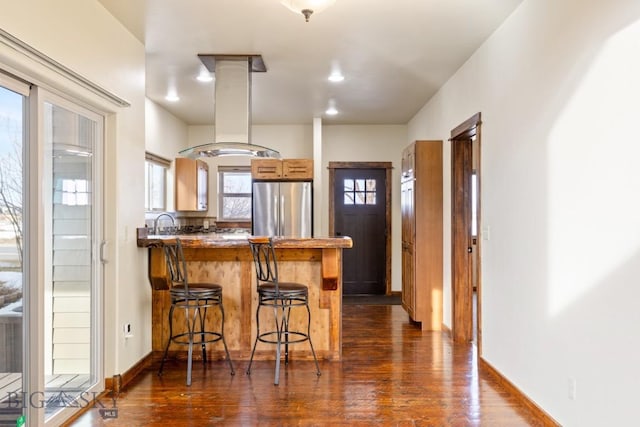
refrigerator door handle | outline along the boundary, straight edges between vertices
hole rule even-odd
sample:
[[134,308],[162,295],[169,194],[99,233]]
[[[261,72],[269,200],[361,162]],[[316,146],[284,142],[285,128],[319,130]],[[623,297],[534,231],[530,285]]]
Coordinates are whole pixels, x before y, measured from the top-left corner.
[[282,194],[280,197],[280,204],[279,202],[280,211],[278,229],[278,235],[281,236],[284,234],[285,230],[285,198]]
[[273,221],[274,231],[276,235],[279,233],[279,204],[278,202],[279,196],[278,194],[274,194],[273,199],[273,207],[272,205],[273,213]]

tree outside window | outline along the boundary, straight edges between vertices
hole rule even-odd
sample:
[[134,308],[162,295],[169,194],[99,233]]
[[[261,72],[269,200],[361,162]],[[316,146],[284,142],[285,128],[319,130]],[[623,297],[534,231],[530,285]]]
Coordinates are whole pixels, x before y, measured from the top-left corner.
[[219,187],[218,196],[218,219],[223,220],[246,221],[251,219],[251,173],[249,167],[237,166],[218,166],[218,183]]

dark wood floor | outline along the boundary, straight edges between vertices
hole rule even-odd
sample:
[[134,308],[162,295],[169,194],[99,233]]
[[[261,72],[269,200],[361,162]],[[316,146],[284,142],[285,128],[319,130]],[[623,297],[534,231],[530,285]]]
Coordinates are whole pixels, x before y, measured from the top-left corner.
[[[211,362],[205,369],[200,363],[194,364],[193,385],[189,387],[184,386],[186,365],[178,361],[169,363],[162,378],[150,370],[142,374],[119,395],[117,400],[118,418],[103,420],[96,408],[78,418],[73,426],[195,426],[218,425],[247,426],[286,426],[290,425],[317,426],[359,425],[364,426],[514,426],[543,425],[497,383],[483,373],[479,375],[473,348],[469,345],[452,345],[447,336],[440,333],[424,332],[410,323],[406,314],[399,305],[345,305],[343,309],[343,362],[321,361],[322,376],[316,377],[313,362],[293,360],[282,372],[279,386],[273,386],[273,362],[254,362],[251,376],[245,375],[246,361],[236,361],[237,374],[231,377],[224,361]],[[109,398],[103,402],[106,407],[113,407],[113,402]]]

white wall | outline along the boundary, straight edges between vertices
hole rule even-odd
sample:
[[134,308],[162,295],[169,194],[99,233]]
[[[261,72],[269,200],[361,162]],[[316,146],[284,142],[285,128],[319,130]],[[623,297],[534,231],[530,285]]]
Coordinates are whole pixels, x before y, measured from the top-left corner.
[[[178,156],[178,152],[186,147],[188,139],[188,126],[182,121],[166,110],[158,104],[147,98],[145,102],[146,109],[145,116],[145,147],[146,151],[172,161],[171,167],[167,174],[167,211],[174,211],[174,187],[175,165],[172,160]],[[150,215],[155,219],[156,214]]]
[[[636,419],[637,384],[640,377],[640,311],[637,307],[640,296],[640,223],[639,170],[640,145],[636,140],[640,92],[640,3],[634,0],[526,0],[409,123],[409,140],[424,138],[446,139],[451,129],[478,111],[482,113],[482,226],[490,228],[489,240],[483,240],[482,265],[483,357],[562,424],[568,426],[628,425]],[[446,230],[445,270],[450,278],[449,235]],[[569,380],[576,380],[575,399],[569,399]],[[450,164],[446,147],[445,170],[449,172]],[[444,185],[447,197],[450,183],[448,175]],[[445,289],[449,291],[450,281],[445,275]]]
[[401,236],[400,189],[401,151],[407,144],[407,127],[403,125],[324,125],[322,133],[322,156],[323,166],[322,187],[325,191],[321,198],[322,204],[321,231],[325,236],[328,232],[328,173],[327,169],[329,162],[340,161],[380,161],[393,163],[391,190],[392,198],[391,204],[392,226],[392,273],[391,282],[393,291],[401,291]]
[[[95,0],[64,0],[53,2],[45,0],[24,0],[19,2],[3,2],[0,23],[1,28],[79,74],[130,102],[132,107],[118,108],[74,86],[60,76],[39,67],[31,68],[17,53],[0,57],[2,65],[9,63],[27,75],[32,75],[56,88],[83,98],[88,104],[112,111],[106,123],[105,196],[105,233],[108,263],[105,267],[105,373],[107,377],[124,372],[151,351],[151,293],[146,274],[146,251],[136,247],[135,230],[144,216],[144,178],[143,173],[145,136],[144,131],[144,47],[130,34]],[[135,336],[125,342],[120,326],[131,322]]]
[[171,160],[178,156],[178,152],[186,147],[189,136],[188,127],[184,122],[173,115],[158,104],[147,98],[145,101],[146,110],[145,119],[145,145],[146,151],[165,158]]

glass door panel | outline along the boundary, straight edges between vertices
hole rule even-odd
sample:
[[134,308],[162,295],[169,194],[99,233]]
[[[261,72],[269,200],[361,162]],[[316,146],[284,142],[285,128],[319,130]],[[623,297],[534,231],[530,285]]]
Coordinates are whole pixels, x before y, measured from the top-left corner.
[[44,102],[44,160],[43,193],[45,197],[44,222],[45,226],[44,247],[45,280],[44,287],[44,361],[45,419],[50,417],[65,408],[77,406],[76,400],[87,401],[86,393],[101,380],[97,368],[97,353],[100,335],[98,327],[98,288],[102,271],[96,254],[100,236],[96,179],[99,164],[96,159],[102,136],[102,126],[99,118],[52,102]]
[[21,394],[23,383],[23,344],[24,340],[23,303],[22,297],[24,292],[23,275],[23,142],[25,137],[24,114],[25,96],[4,87],[0,80],[0,425],[16,425],[17,420],[23,413]]
[[43,90],[12,78],[0,72],[0,425],[20,425],[24,416],[28,425],[58,424],[81,407],[91,404],[97,392],[104,388],[102,369],[102,314],[101,307],[102,265],[98,253],[102,235],[101,197],[103,117]]

